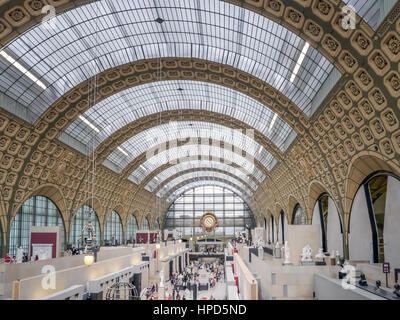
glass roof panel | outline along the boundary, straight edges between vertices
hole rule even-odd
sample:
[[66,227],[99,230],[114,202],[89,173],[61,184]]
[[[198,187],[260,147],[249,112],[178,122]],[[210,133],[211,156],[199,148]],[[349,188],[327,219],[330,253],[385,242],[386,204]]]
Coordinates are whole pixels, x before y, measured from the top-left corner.
[[242,183],[238,180],[226,174],[221,173],[217,172],[195,172],[193,173],[189,173],[178,177],[164,185],[157,193],[157,197],[163,197],[172,189],[181,183],[191,179],[207,180],[211,181],[218,180],[225,180],[230,182],[244,191],[248,197],[251,197],[254,193],[250,190]]
[[[5,47],[5,51],[12,56],[30,72],[47,86],[45,91],[4,59],[0,59],[0,90],[26,107],[38,118],[56,99],[94,74],[116,66],[138,60],[162,57],[188,57],[204,59],[229,65],[249,73],[270,84],[296,103],[307,114],[311,116],[311,101],[334,67],[330,62],[315,49],[310,47],[294,82],[290,82],[290,78],[305,42],[299,37],[285,28],[261,15],[229,3],[213,0],[194,1],[180,0],[165,0],[161,2],[148,0],[134,1],[123,1],[101,0],[58,14],[55,29],[45,29],[42,25],[38,25],[25,32]],[[156,18],[163,18],[163,23],[156,22]]]
[[[293,130],[290,126],[275,113],[264,105],[244,94],[229,88],[209,83],[194,81],[175,80],[141,85],[116,94],[102,101],[88,111],[82,116],[100,131],[96,136],[96,146],[119,129],[140,118],[163,111],[189,109],[211,111],[227,115],[244,122],[264,134],[284,152],[288,146],[285,146],[285,141]],[[92,140],[94,129],[79,117],[65,132],[85,144],[89,144]]]
[[368,23],[372,29],[376,30],[378,27],[379,20],[380,14],[380,2],[383,2],[383,0],[380,1],[376,0],[343,0],[343,2],[350,6],[351,6],[355,9],[356,13]]
[[176,145],[180,142],[188,138],[187,143],[197,144],[199,136],[205,143],[209,143],[209,139],[212,139],[214,145],[219,145],[219,141],[226,142],[239,148],[245,151],[264,165],[267,170],[272,169],[271,165],[273,160],[273,156],[254,140],[254,132],[251,130],[244,132],[213,123],[193,121],[193,122],[184,121],[182,122],[172,122],[145,130],[123,143],[120,148],[126,153],[124,154],[120,149],[116,149],[107,159],[117,165],[121,170],[124,168],[137,157],[147,151],[147,156],[151,156],[156,152],[155,147],[161,144],[162,147],[157,151],[162,151],[166,149],[166,142],[173,141]]
[[172,202],[179,198],[182,194],[191,189],[194,187],[207,186],[216,186],[226,188],[229,190],[246,199],[247,196],[243,194],[243,192],[232,186],[224,182],[220,181],[211,181],[213,182],[203,180],[201,181],[193,181],[181,187],[172,193],[167,199],[168,202]]
[[247,171],[252,173],[256,179],[262,182],[265,180],[266,176],[254,165],[252,157],[248,155],[245,157],[239,155],[229,150],[215,146],[205,145],[185,145],[181,147],[177,147],[161,152],[156,155],[151,157],[139,167],[130,175],[129,180],[137,184],[139,184],[152,172],[161,166],[168,163],[172,164],[176,164],[176,159],[193,157],[194,156],[201,156],[200,160],[207,160],[220,161],[216,158],[222,158],[226,164],[234,163]]
[[202,169],[206,168],[211,169],[216,169],[226,171],[234,175],[243,180],[251,186],[254,191],[256,191],[258,187],[256,183],[251,179],[249,177],[245,170],[240,170],[239,168],[235,168],[229,165],[214,161],[204,161],[199,160],[195,161],[191,161],[180,163],[165,170],[160,173],[156,176],[149,182],[145,188],[145,189],[152,193],[161,183],[174,175],[179,172],[191,169],[201,168]]

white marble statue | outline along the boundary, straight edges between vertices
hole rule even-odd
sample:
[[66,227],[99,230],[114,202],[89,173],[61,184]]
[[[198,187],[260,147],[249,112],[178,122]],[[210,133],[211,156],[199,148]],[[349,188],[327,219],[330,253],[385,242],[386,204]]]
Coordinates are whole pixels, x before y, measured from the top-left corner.
[[325,257],[324,253],[323,252],[323,248],[319,248],[317,255],[314,257],[317,259],[324,259]]
[[284,258],[285,256],[284,264],[290,264],[290,249],[288,243],[288,241],[285,241],[284,252]]
[[159,274],[160,276],[160,286],[164,286],[164,272],[162,271],[161,270]]
[[24,254],[22,247],[20,246],[17,250],[16,259],[16,263],[22,263],[23,259],[23,252]]
[[302,262],[312,262],[312,250],[310,245],[306,245],[302,250],[301,259]]
[[264,245],[264,241],[262,239],[258,238],[254,245],[255,248],[260,248],[262,249]]

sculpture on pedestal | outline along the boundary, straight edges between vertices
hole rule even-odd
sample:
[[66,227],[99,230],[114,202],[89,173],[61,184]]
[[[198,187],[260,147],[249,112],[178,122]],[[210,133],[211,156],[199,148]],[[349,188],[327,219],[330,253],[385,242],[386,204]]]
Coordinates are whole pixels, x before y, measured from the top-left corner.
[[323,259],[325,258],[325,254],[323,253],[323,249],[321,248],[319,248],[317,255],[314,257],[317,259]]
[[310,245],[306,245],[302,250],[301,258],[301,262],[312,262],[312,250]]
[[160,276],[160,287],[163,286],[164,286],[164,272],[162,271],[161,270],[159,274]]
[[23,257],[24,253],[22,248],[21,246],[17,249],[16,262],[17,263],[22,263],[23,261]]
[[284,264],[290,264],[290,249],[288,243],[288,241],[285,241],[284,252],[284,258],[285,256]]
[[260,238],[258,238],[254,245],[255,248],[260,248],[262,249],[264,245],[264,241]]
[[276,244],[274,250],[274,258],[281,258],[282,256],[281,248],[278,241],[277,243],[276,241]]

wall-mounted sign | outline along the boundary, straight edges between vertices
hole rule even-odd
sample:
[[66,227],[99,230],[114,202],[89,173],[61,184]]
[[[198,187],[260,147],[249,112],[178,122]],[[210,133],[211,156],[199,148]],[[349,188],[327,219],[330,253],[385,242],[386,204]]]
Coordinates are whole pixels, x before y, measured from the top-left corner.
[[390,273],[390,263],[386,262],[382,264],[383,269],[383,273],[387,273],[386,274]]

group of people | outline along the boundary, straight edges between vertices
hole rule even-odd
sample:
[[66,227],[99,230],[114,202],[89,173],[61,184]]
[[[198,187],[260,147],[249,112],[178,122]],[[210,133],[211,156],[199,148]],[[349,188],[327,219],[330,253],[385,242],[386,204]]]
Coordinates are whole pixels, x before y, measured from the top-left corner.
[[79,255],[83,253],[83,252],[84,251],[80,250],[73,245],[69,245],[67,249],[64,253],[64,256],[66,256]]
[[207,263],[203,263],[199,264],[198,268],[201,269],[205,269],[207,273],[208,273],[212,276],[209,279],[209,284],[210,288],[214,288],[219,281],[219,280],[223,278],[223,272],[220,268],[220,267],[219,263],[211,263],[205,262]]
[[157,300],[157,298],[156,294],[158,291],[158,286],[157,284],[153,284],[152,286],[146,289],[146,294],[145,292],[146,300]]
[[[9,253],[6,254],[4,260],[4,262],[8,264],[17,263],[24,263],[29,261],[29,258],[27,253],[23,251],[22,247],[20,245],[17,250],[17,254],[11,257]],[[37,255],[34,257],[32,257],[31,261],[38,261],[39,259]]]
[[[198,290],[200,286],[200,274],[201,270],[206,271],[210,275],[209,279],[209,287],[210,289],[215,287],[219,281],[223,279],[223,269],[219,263],[217,262],[212,263],[208,262],[202,263],[197,262],[193,263],[187,267],[186,270],[179,274],[173,274],[170,280],[171,285],[172,289],[172,293],[168,294],[168,300],[183,300],[190,299],[191,295],[191,290],[193,290],[193,286],[196,286]],[[209,300],[216,300],[211,293]]]

